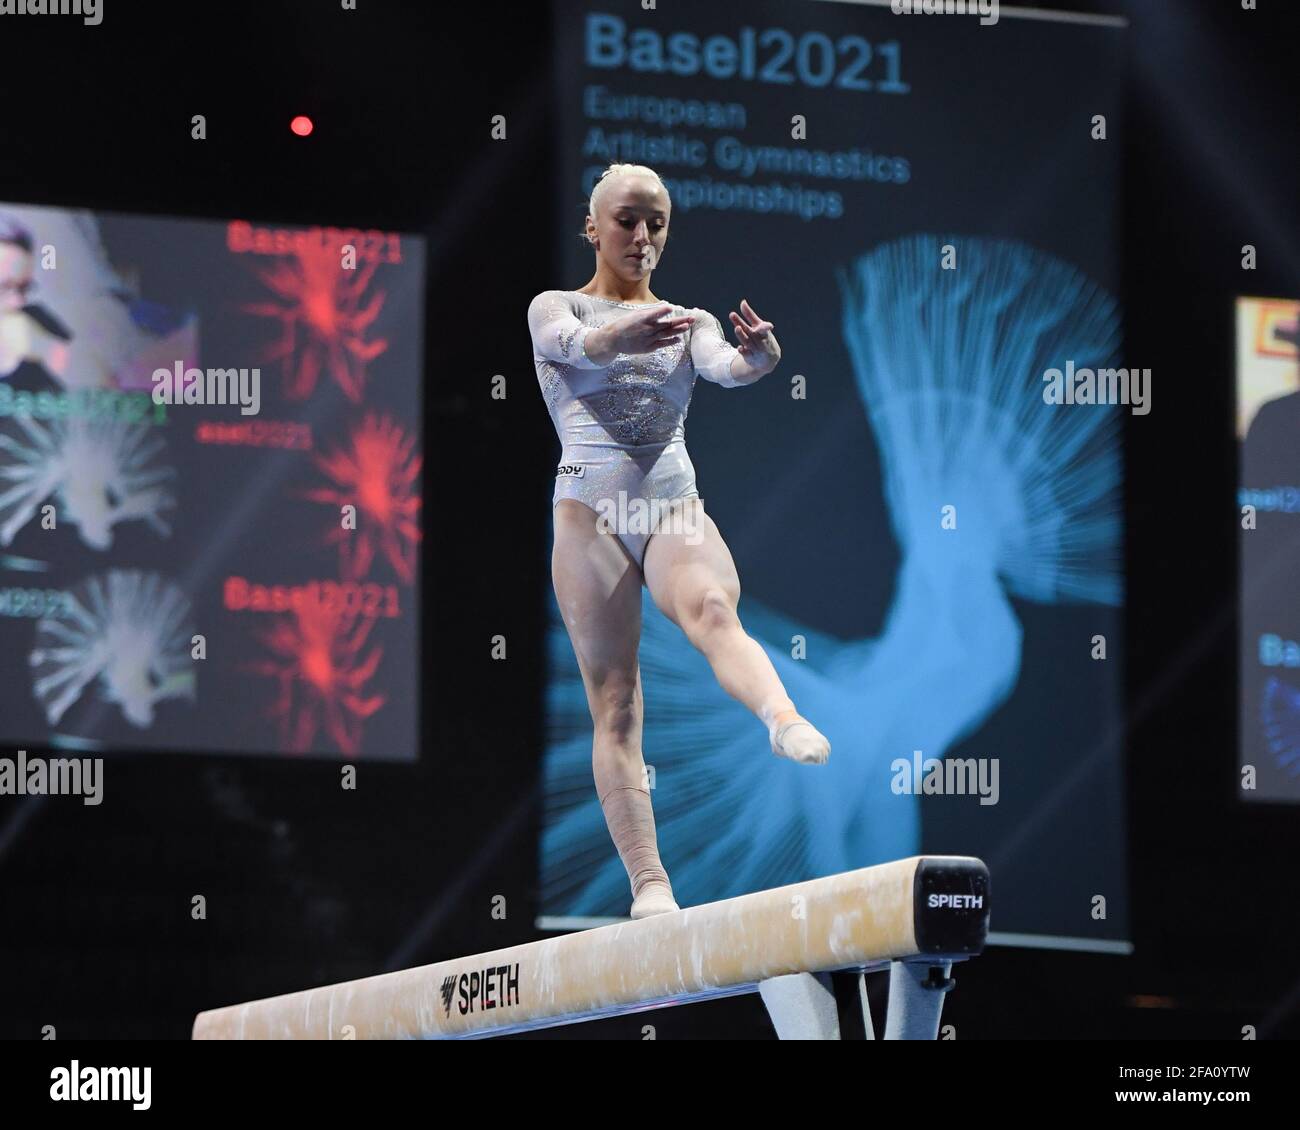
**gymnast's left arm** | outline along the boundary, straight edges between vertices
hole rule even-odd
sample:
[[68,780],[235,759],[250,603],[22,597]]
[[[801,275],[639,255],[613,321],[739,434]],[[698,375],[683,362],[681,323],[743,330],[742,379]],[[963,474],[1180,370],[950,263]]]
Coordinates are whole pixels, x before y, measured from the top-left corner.
[[691,342],[692,360],[698,374],[727,388],[751,384],[773,370],[780,359],[781,352],[773,331],[773,324],[762,319],[746,301],[742,299],[740,316],[732,312],[731,317],[739,348],[726,342],[719,321],[706,311],[693,329]]

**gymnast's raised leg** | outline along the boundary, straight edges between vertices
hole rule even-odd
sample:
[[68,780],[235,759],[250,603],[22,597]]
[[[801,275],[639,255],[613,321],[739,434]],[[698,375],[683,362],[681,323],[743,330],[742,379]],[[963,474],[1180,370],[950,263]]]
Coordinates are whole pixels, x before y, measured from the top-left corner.
[[767,725],[773,752],[800,763],[815,764],[825,763],[831,750],[828,740],[797,712],[765,651],[742,627],[737,611],[740,589],[735,563],[718,529],[698,497],[678,503],[683,513],[674,520],[666,519],[649,541],[642,564],[645,582],[658,609],[675,623],[709,662],[722,689],[753,711]]

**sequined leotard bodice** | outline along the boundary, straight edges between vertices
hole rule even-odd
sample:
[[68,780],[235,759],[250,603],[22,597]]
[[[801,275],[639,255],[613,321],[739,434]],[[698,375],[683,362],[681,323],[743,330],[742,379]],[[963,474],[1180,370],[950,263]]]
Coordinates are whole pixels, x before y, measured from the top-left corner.
[[[583,345],[586,333],[629,311],[658,303],[622,303],[572,291],[550,290],[537,295],[530,304],[528,317],[539,384],[562,446],[552,504],[571,497],[602,513],[617,509],[622,491],[626,502],[698,497],[694,469],[686,450],[684,424],[697,375],[729,388],[741,383],[731,377],[730,366],[738,351],[724,339],[719,321],[703,309],[673,306],[671,316],[694,315],[696,320],[679,341],[645,354],[619,354],[606,367],[588,360]],[[637,530],[615,530],[639,566],[650,536]]]

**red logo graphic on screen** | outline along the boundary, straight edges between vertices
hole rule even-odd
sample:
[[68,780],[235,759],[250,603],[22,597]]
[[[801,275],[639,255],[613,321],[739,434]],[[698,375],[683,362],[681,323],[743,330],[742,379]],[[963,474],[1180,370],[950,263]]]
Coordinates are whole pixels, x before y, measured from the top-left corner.
[[366,299],[366,294],[378,264],[372,260],[352,270],[343,266],[343,243],[305,241],[272,267],[255,266],[253,270],[279,301],[242,305],[243,311],[281,322],[281,340],[267,351],[264,361],[280,360],[284,368],[284,396],[291,401],[310,397],[322,372],[326,372],[352,401],[360,403],[366,379],[366,365],[388,349],[387,339],[366,340],[366,335],[382,308],[387,292],[378,288]]
[[370,414],[353,430],[345,449],[315,456],[313,460],[333,485],[304,492],[307,499],[332,505],[337,515],[346,504],[356,506],[356,529],[345,528],[339,518],[326,541],[339,543],[342,573],[346,580],[359,580],[367,576],[377,553],[382,554],[402,581],[413,582],[421,534],[417,518],[422,502],[415,483],[422,465],[422,455],[412,453],[415,440],[389,418]]
[[281,748],[292,753],[312,750],[320,733],[346,755],[359,754],[363,724],[387,701],[385,695],[366,694],[365,687],[378,667],[384,649],[375,645],[363,656],[366,641],[376,621],[346,607],[346,603],[318,600],[301,602],[291,615],[281,617],[270,630],[255,633],[273,657],[250,664],[249,670],[277,683],[279,692],[268,712],[278,722]]

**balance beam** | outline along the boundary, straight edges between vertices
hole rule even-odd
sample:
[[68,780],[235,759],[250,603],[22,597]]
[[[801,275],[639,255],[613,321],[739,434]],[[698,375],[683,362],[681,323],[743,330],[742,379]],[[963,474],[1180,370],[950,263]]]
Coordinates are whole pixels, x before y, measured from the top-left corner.
[[988,870],[978,858],[954,856],[919,856],[646,918],[545,939],[477,955],[201,1012],[193,1022],[193,1039],[440,1039],[494,1036],[759,990],[782,1038],[840,1038],[845,1026],[856,1039],[874,1037],[861,974],[889,965],[891,973],[886,1038],[935,1038],[951,963],[982,952],[989,921]]

